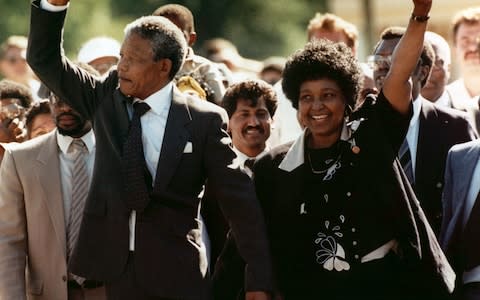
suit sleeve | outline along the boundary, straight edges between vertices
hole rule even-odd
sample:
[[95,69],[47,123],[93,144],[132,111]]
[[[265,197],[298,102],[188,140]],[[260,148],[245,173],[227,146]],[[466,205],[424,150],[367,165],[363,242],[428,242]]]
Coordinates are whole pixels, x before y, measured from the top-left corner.
[[66,14],[66,10],[58,12],[52,12],[39,8],[39,1],[37,0],[31,4],[31,20],[28,47],[27,50],[27,61],[41,81],[59,97],[70,105],[87,119],[92,119],[95,109],[98,104],[98,99],[102,99],[105,92],[103,90],[104,86],[102,81],[116,80],[116,76],[102,80],[90,74],[84,70],[71,63],[69,59],[64,55],[64,50],[62,46],[63,30],[64,22]]
[[220,207],[230,226],[240,254],[246,263],[245,274],[245,285],[246,291],[272,291],[271,260],[268,245],[264,217],[256,197],[253,182],[247,174],[241,171],[239,167],[232,164],[232,160],[236,157],[230,145],[231,141],[226,131],[227,125],[227,117],[225,111],[215,115],[208,126],[209,132],[205,157],[206,167],[209,184],[212,193],[219,202]]
[[25,286],[26,247],[26,222],[24,201],[22,184],[17,173],[15,162],[10,150],[6,150],[4,158],[0,170],[0,180],[1,184],[0,189],[0,299],[25,299],[26,295]]

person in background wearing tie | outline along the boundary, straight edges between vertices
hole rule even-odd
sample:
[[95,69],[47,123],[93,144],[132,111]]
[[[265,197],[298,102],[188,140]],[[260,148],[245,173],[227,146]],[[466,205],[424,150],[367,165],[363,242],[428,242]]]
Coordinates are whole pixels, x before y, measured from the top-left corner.
[[35,139],[7,147],[0,171],[0,255],[0,299],[75,300],[106,300],[106,295],[103,283],[83,278],[73,275],[67,265],[78,236],[78,232],[85,202],[92,176],[95,154],[95,139],[90,122],[85,119],[62,100],[53,94],[50,96],[52,116],[58,128]]
[[263,216],[251,181],[247,174],[232,163],[236,156],[230,145],[231,140],[226,132],[228,119],[225,110],[213,104],[180,92],[172,81],[183,62],[187,49],[185,38],[179,28],[166,18],[158,16],[141,17],[126,26],[117,69],[110,72],[104,77],[91,76],[74,65],[62,54],[62,31],[69,0],[37,0],[32,3],[31,22],[27,60],[41,80],[58,95],[63,98],[86,119],[92,119],[97,143],[96,159],[90,193],[86,203],[78,241],[69,264],[73,273],[86,278],[105,281],[107,296],[109,300],[134,299],[138,300],[167,299],[198,300],[211,299],[210,282],[205,250],[202,240],[198,195],[207,181],[234,233],[240,252],[248,265],[245,271],[246,300],[268,299],[273,284],[270,255]]
[[[421,89],[426,83],[435,60],[434,52],[429,42],[425,40],[417,66],[411,76],[412,84],[413,113],[406,136],[399,150],[398,157],[433,230],[438,237],[442,219],[442,203],[441,198],[444,182],[444,172],[448,150],[454,145],[472,140],[477,137],[476,131],[467,119],[466,113],[456,110],[437,106],[422,97],[420,93]],[[392,63],[392,55],[405,31],[403,27],[391,27],[384,30],[374,50],[373,60],[371,61],[374,71],[374,77],[378,90],[382,88],[385,77],[391,69]]]
[[289,57],[283,73],[282,88],[293,107],[298,109],[299,119],[305,130],[295,141],[275,148],[256,160],[253,170],[256,192],[265,216],[272,255],[275,283],[275,297],[286,300],[309,299],[440,299],[452,291],[455,276],[440,248],[396,157],[407,131],[412,112],[411,100],[412,86],[410,77],[416,70],[423,46],[423,39],[432,2],[428,0],[413,0],[413,7],[406,32],[393,53],[391,71],[386,74],[383,87],[378,95],[368,95],[360,107],[354,110],[361,86],[361,71],[351,51],[346,45],[325,40],[312,41]]
[[[223,98],[222,102],[222,106],[227,111],[229,118],[229,132],[232,138],[233,149],[237,155],[236,161],[251,177],[254,159],[265,153],[268,149],[265,141],[269,138],[272,127],[272,117],[275,112],[277,105],[277,100],[276,95],[272,87],[262,80],[248,80],[230,86]],[[211,193],[207,183],[205,193],[202,204],[202,212],[210,239],[211,251],[210,270],[213,271],[217,259],[224,246],[229,226],[219,207],[217,201]],[[244,274],[240,274],[241,279]]]

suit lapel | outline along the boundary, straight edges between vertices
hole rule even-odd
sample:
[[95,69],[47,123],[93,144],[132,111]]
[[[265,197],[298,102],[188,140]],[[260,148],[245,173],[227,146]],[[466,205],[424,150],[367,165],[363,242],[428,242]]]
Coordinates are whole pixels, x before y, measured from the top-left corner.
[[32,170],[36,174],[39,184],[39,190],[42,194],[40,198],[44,201],[48,210],[48,213],[53,225],[55,233],[64,253],[66,259],[66,229],[64,213],[64,205],[62,195],[58,149],[56,138],[56,130],[54,130],[47,139],[42,147],[41,147]]
[[[467,153],[462,157],[464,158],[458,161],[458,166],[459,167],[455,168],[453,176],[460,180],[455,180],[456,184],[454,186],[453,194],[458,200],[461,205],[457,205],[453,214],[453,218],[458,218],[463,216],[463,212],[471,182],[476,165],[480,155],[480,149],[477,145],[473,148],[469,149]],[[465,180],[461,180],[462,177]]]
[[186,101],[185,96],[181,94],[178,90],[174,89],[173,97],[167,121],[160,155],[157,167],[157,170],[154,187],[154,191],[161,191],[165,189],[174,173],[178,164],[180,161],[183,154],[183,151],[188,140],[189,136],[186,126],[191,120],[191,116]]
[[129,127],[130,123],[130,119],[127,107],[130,99],[122,94],[119,89],[116,89],[113,96],[116,101],[113,101],[114,105],[113,112],[114,110],[114,115],[118,121],[114,124],[118,124],[119,127],[117,128],[121,143],[124,143],[128,136]]

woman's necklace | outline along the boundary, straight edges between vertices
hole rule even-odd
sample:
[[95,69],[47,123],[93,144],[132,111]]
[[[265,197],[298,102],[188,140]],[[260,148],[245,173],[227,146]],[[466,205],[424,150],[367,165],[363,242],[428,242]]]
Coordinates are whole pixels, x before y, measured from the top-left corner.
[[319,170],[314,168],[313,163],[311,157],[310,151],[307,151],[307,156],[311,169],[312,173],[317,174],[317,175],[326,173],[329,170],[334,166],[337,165],[341,157],[341,154],[339,154],[335,160],[331,159],[328,159],[324,161],[326,166],[324,169]]

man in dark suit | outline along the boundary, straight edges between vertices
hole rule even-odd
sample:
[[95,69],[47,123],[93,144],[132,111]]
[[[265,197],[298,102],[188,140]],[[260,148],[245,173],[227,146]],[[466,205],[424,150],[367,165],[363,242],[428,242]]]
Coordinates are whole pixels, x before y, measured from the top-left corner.
[[91,76],[73,65],[63,54],[61,47],[62,31],[68,0],[42,0],[33,2],[28,54],[27,59],[41,80],[62,99],[68,99],[70,105],[86,118],[92,119],[97,142],[96,162],[77,245],[70,262],[72,272],[81,276],[106,282],[107,299],[210,299],[209,281],[204,247],[201,237],[201,224],[198,220],[199,203],[198,196],[207,178],[211,188],[231,226],[241,254],[247,262],[246,281],[247,299],[268,299],[267,292],[272,288],[271,263],[263,218],[250,178],[232,162],[235,158],[227,132],[227,115],[224,110],[210,103],[180,93],[171,81],[182,64],[186,49],[186,42],[180,30],[165,18],[156,16],[142,17],[127,25],[117,68],[102,78]]
[[[463,113],[452,109],[437,107],[421,96],[420,91],[425,84],[427,80],[434,61],[434,52],[429,43],[425,42],[423,50],[417,67],[412,76],[412,84],[413,114],[404,144],[404,152],[398,154],[407,176],[437,237],[440,230],[442,215],[442,205],[441,198],[444,181],[444,174],[446,159],[448,151],[453,145],[477,138],[475,132]],[[385,75],[390,71],[392,53],[404,33],[404,28],[396,27],[386,28],[381,35],[381,39],[375,47],[373,59],[374,77],[377,87],[380,91]]]
[[446,165],[445,178],[445,187],[443,195],[443,209],[444,217],[439,240],[440,244],[457,275],[457,283],[455,289],[458,299],[472,300],[480,298],[480,256],[478,235],[480,231],[480,204],[479,200],[480,178],[480,139],[470,142],[454,146],[449,152]]

